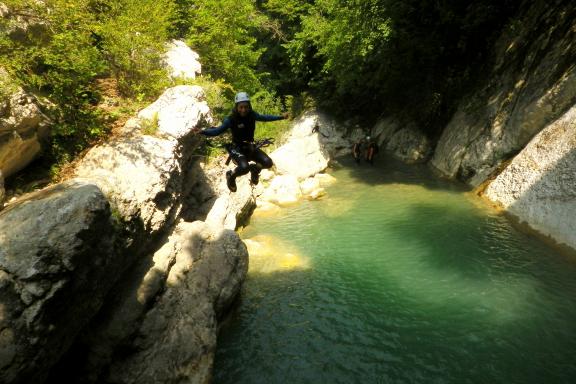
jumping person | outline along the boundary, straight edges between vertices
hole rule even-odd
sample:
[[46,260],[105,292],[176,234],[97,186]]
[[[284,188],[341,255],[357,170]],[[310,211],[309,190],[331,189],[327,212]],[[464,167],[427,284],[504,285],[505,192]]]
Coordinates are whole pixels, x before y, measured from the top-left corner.
[[224,133],[227,129],[231,129],[232,135],[232,142],[229,148],[229,153],[236,167],[233,171],[227,171],[226,176],[227,185],[231,192],[237,191],[236,181],[236,177],[251,173],[251,183],[254,185],[258,184],[260,171],[272,167],[273,163],[272,159],[265,153],[261,149],[257,148],[254,142],[254,134],[257,120],[267,122],[287,119],[289,114],[284,112],[281,116],[271,115],[261,115],[253,110],[251,106],[249,95],[244,92],[238,92],[235,97],[235,104],[233,109],[231,115],[226,118],[220,126],[207,129],[200,131],[200,133],[209,136],[216,136]]

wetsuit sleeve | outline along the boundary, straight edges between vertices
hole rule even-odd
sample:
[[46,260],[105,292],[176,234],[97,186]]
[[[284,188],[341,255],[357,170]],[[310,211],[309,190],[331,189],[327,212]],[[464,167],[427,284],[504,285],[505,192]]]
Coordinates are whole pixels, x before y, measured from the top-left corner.
[[206,129],[205,129],[199,132],[202,134],[208,136],[217,136],[224,132],[229,128],[231,127],[231,122],[229,118],[226,118],[220,126]]
[[254,112],[254,116],[256,121],[270,122],[273,121],[283,120],[286,119],[282,116],[274,115],[262,115],[256,112]]

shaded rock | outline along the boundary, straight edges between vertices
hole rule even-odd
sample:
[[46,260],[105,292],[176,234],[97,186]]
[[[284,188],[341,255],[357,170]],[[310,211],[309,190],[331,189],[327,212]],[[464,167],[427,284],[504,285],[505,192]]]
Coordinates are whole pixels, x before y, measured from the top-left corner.
[[444,131],[436,148],[431,164],[448,177],[457,178],[475,187],[487,179],[501,163],[517,153],[542,129],[565,113],[576,101],[576,68],[573,64],[576,59],[575,31],[576,9],[570,2],[556,2],[552,4],[537,2],[531,4],[498,40],[495,50],[493,69],[485,75],[489,82],[482,90],[464,99]]
[[490,183],[485,192],[486,197],[500,205],[536,230],[576,249],[576,109],[574,105],[564,116],[548,126],[531,140],[524,150],[514,158],[510,165]]
[[371,130],[372,134],[371,137],[374,139],[381,149],[390,153],[395,157],[407,163],[422,163],[427,161],[432,153],[432,145],[429,139],[412,123],[406,124],[401,122],[398,118],[390,117],[379,120]]
[[0,172],[0,210],[1,208],[5,198],[4,177],[3,179],[3,175],[1,169]]
[[[49,27],[46,21],[41,19],[34,11],[32,8],[28,8],[26,12],[14,13],[5,3],[0,3],[0,16],[4,21],[3,26],[4,28],[3,33],[12,40],[21,44],[29,44],[40,41],[48,41],[50,37]],[[39,0],[36,5],[44,5]]]
[[69,347],[77,335],[101,307],[104,297],[118,277],[116,272],[124,260],[116,250],[115,227],[111,220],[109,205],[104,196],[96,186],[76,181],[72,181],[28,195],[0,212],[0,305],[2,309],[0,325],[0,373],[3,383],[39,383],[43,381],[49,369]]
[[211,374],[212,363],[216,345],[217,319],[229,305],[238,292],[245,277],[248,266],[248,255],[245,247],[236,233],[230,230],[215,229],[202,222],[180,223],[166,245],[159,252],[165,253],[164,257],[175,261],[163,263],[172,265],[162,295],[157,298],[157,302],[153,309],[146,313],[136,336],[132,352],[116,360],[110,370],[110,382],[119,383],[172,383],[176,382],[199,383],[208,382]]
[[[23,91],[21,88],[11,85],[3,90],[9,92],[4,98],[0,98],[0,169],[5,177],[9,177],[25,167],[41,153],[43,143],[49,135],[49,120],[41,111],[36,97]],[[0,68],[0,85],[11,84],[11,80],[6,72]]]
[[199,55],[191,49],[185,42],[177,40],[173,40],[168,45],[168,49],[164,61],[169,73],[172,78],[195,79],[197,74],[201,74],[201,65],[199,61]]

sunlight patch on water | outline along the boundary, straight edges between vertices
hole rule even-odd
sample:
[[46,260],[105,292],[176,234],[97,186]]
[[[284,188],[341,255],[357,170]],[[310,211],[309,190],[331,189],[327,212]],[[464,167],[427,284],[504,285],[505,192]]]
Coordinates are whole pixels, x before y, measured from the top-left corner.
[[250,256],[249,269],[249,274],[257,274],[255,273],[266,274],[282,271],[282,272],[294,270],[304,270],[310,268],[310,262],[308,258],[301,255],[300,251],[293,246],[275,236],[262,234],[243,240],[247,247]]

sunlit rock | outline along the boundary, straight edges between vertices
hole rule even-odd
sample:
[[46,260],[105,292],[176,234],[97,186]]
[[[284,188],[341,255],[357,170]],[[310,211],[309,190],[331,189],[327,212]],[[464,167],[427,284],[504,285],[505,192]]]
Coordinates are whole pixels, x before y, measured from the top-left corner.
[[281,206],[285,206],[297,203],[302,198],[302,194],[298,180],[294,175],[281,175],[275,177],[259,199],[270,202]]
[[576,249],[576,105],[570,111],[540,132],[488,187],[485,192],[485,196],[500,205],[536,230]]
[[48,138],[50,120],[41,112],[39,100],[33,95],[14,85],[13,81],[8,75],[6,71],[0,68],[0,169],[6,178],[10,176],[24,168],[41,154],[43,144]]
[[201,65],[199,61],[199,55],[191,49],[185,42],[178,40],[172,40],[168,45],[168,49],[164,61],[169,73],[172,78],[195,79],[197,74],[201,74]]

